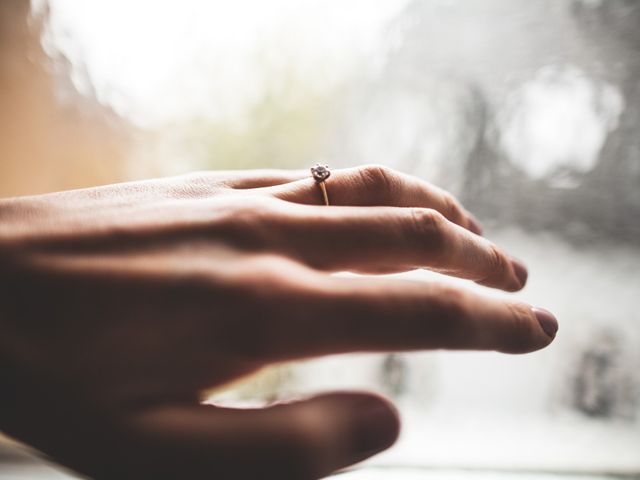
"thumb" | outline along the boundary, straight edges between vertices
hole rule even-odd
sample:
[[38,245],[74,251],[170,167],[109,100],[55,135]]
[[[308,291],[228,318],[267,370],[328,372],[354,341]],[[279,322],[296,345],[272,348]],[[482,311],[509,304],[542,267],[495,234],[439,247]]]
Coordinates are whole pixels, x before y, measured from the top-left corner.
[[357,393],[335,393],[317,396],[307,400],[277,405],[262,409],[234,409],[203,405],[165,406],[137,414],[131,425],[135,442],[136,468],[144,478],[223,478],[244,479],[267,478],[290,479],[310,479],[323,477],[337,470],[361,461],[391,446],[397,439],[399,432],[399,417],[394,407],[386,400],[373,394]]

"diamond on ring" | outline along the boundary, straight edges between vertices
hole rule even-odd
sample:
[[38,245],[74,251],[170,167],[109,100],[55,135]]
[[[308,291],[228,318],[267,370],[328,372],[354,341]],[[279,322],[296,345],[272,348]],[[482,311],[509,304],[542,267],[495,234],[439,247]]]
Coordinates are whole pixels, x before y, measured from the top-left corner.
[[330,170],[328,165],[316,164],[310,168],[311,173],[315,181],[319,183],[323,182],[329,178],[331,174]]
[[328,165],[316,164],[310,168],[312,176],[316,183],[319,187],[322,193],[323,202],[327,206],[329,206],[329,199],[326,186],[324,181],[330,177],[331,173]]

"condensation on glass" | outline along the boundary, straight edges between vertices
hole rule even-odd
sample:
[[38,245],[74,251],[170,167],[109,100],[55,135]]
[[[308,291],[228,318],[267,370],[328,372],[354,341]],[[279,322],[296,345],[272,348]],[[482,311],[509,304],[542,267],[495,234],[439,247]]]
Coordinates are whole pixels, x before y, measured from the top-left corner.
[[530,284],[521,296],[534,304],[545,304],[558,315],[562,325],[556,342],[549,350],[518,359],[479,354],[393,355],[378,363],[387,392],[406,402],[407,432],[400,449],[389,455],[388,462],[546,471],[639,473],[640,469],[640,317],[636,304],[640,287],[640,4],[633,1],[413,1],[390,23],[384,65],[357,93],[354,117],[347,126],[345,158],[384,163],[434,181],[454,191],[475,214],[491,225],[490,236],[530,264]]
[[520,297],[532,303],[548,306],[562,321],[556,343],[546,351],[519,358],[482,353],[427,353],[325,360],[295,369],[289,381],[280,387],[286,392],[357,385],[381,389],[401,403],[406,431],[399,446],[377,462],[384,464],[603,474],[640,472],[640,315],[636,306],[640,283],[640,7],[634,1],[453,1],[412,1],[389,23],[381,45],[382,59],[362,74],[336,118],[337,129],[322,158],[337,158],[345,164],[380,163],[429,179],[455,192],[489,227],[490,237],[527,261],[530,266],[530,284]]
[[[550,349],[527,356],[441,352],[337,357],[276,369],[235,391],[216,398],[220,401],[270,400],[330,388],[376,388],[399,402],[406,426],[400,444],[373,464],[497,471],[574,472],[579,475],[640,474],[640,311],[636,305],[640,288],[640,2],[631,0],[397,0],[387,12],[365,55],[358,56],[345,36],[340,66],[326,83],[317,71],[280,80],[279,71],[259,88],[250,84],[253,102],[231,126],[217,110],[209,123],[201,111],[181,111],[178,119],[165,115],[170,132],[157,122],[146,134],[130,119],[116,119],[138,96],[149,103],[185,98],[185,84],[193,97],[199,84],[187,82],[155,99],[134,77],[126,96],[100,75],[118,74],[118,68],[100,70],[96,52],[108,55],[110,48],[83,49],[69,32],[54,25],[45,29],[44,52],[57,59],[48,69],[53,97],[42,97],[55,108],[42,114],[45,120],[53,116],[64,134],[89,117],[96,129],[84,138],[106,137],[125,144],[133,133],[146,139],[171,138],[168,158],[194,157],[199,168],[262,166],[260,147],[269,151],[268,166],[305,167],[322,160],[333,167],[378,162],[424,178],[451,190],[486,224],[489,237],[526,261],[530,268],[530,283],[518,298],[554,310],[561,323],[559,335]],[[226,57],[209,58],[201,49],[193,57],[203,78],[215,71],[217,81],[256,53],[248,50]],[[77,181],[111,180],[105,155],[94,163],[36,165],[57,172],[91,172]],[[313,9],[348,9],[365,23],[384,2],[340,2],[336,0]],[[177,2],[159,7],[177,23],[183,10],[200,11],[204,3]],[[133,36],[113,44],[106,26],[104,44],[114,49],[127,43],[147,45],[147,55],[164,45]],[[206,90],[193,104],[222,105],[223,96]],[[51,0],[52,12],[83,10],[67,0]],[[190,45],[185,43],[177,51],[165,51],[167,62],[188,56]],[[318,41],[336,35],[329,24],[315,30]],[[102,150],[91,143],[71,159]],[[294,61],[305,62],[306,47],[302,41]],[[425,271],[405,275],[420,280],[435,277]],[[114,5],[112,18],[122,18],[123,5]],[[225,1],[207,5],[223,15]],[[151,36],[155,19],[141,18]],[[98,20],[78,14],[71,22]],[[257,82],[261,75],[244,75],[245,80]],[[242,27],[242,16],[227,23]],[[46,11],[46,2],[38,1],[38,12]],[[264,142],[253,148],[247,138]],[[175,32],[159,29],[168,38]]]

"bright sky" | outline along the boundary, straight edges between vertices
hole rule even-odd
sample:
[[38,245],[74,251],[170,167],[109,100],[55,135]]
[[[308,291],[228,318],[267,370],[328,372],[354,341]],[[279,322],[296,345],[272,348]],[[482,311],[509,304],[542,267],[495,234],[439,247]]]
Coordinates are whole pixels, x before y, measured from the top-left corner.
[[[210,115],[233,111],[260,88],[260,73],[265,70],[264,62],[272,70],[293,64],[298,72],[317,84],[331,82],[342,76],[360,55],[376,55],[376,46],[386,25],[408,2],[403,0],[261,0],[208,1],[204,0],[49,0],[52,18],[48,43],[66,54],[81,72],[83,63],[101,100],[114,106],[118,111],[144,123],[151,123],[194,111],[203,111]],[[81,75],[75,78],[79,88],[84,88]],[[35,5],[41,5],[44,0],[34,0]]]

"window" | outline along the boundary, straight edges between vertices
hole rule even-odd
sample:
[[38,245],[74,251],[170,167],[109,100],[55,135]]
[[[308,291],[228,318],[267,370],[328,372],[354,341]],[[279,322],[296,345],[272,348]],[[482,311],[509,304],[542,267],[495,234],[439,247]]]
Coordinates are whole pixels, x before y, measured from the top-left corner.
[[[404,434],[396,448],[343,478],[392,478],[421,478],[420,469],[441,469],[441,478],[508,478],[514,472],[529,473],[532,479],[572,473],[577,478],[640,475],[640,314],[636,304],[640,285],[640,4],[631,0],[464,0],[304,1],[294,0],[211,2],[96,1],[36,0],[25,32],[34,32],[26,49],[5,50],[3,59],[16,58],[43,78],[24,86],[39,95],[41,106],[30,104],[43,126],[54,122],[64,141],[52,147],[47,138],[24,154],[30,169],[51,172],[36,181],[21,175],[13,164],[0,165],[2,194],[34,192],[204,168],[304,167],[321,160],[336,167],[380,162],[451,189],[489,227],[487,234],[530,265],[530,281],[521,298],[553,309],[561,321],[559,337],[549,349],[519,358],[490,353],[421,353],[335,357],[275,369],[232,392],[216,397],[217,401],[250,402],[337,387],[376,389],[396,399],[404,417]],[[81,124],[84,138],[68,156],[68,136]],[[411,272],[404,276],[423,279],[437,276],[427,272]],[[18,17],[25,10],[2,6]]]

